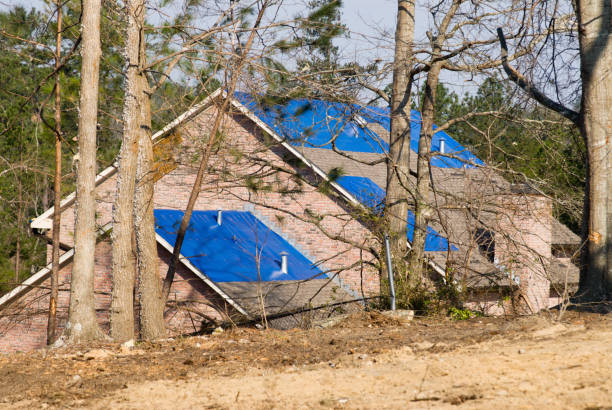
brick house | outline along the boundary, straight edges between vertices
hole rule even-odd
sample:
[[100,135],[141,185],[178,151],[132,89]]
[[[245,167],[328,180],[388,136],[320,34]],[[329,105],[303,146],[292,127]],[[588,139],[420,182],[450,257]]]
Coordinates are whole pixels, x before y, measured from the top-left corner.
[[[222,128],[194,213],[171,292],[166,314],[167,326],[172,334],[192,333],[219,321],[268,318],[278,327],[297,326],[309,316],[297,314],[306,308],[326,315],[337,309],[353,309],[357,303],[380,295],[381,243],[377,234],[376,215],[383,201],[386,173],[385,152],[389,126],[388,112],[378,107],[362,107],[319,101],[294,100],[281,107],[263,106],[248,94],[236,93],[231,100],[231,111],[224,115]],[[432,275],[446,278],[448,273],[468,293],[468,306],[496,315],[516,306],[517,298],[503,298],[507,294],[519,295],[532,312],[557,304],[568,287],[577,283],[577,269],[568,258],[580,239],[552,217],[550,200],[537,192],[510,184],[448,135],[439,131],[432,144],[438,153],[431,162],[437,209],[428,230],[426,252]],[[154,202],[160,273],[164,276],[172,251],[177,228],[191,190],[202,147],[207,141],[223,92],[219,90],[155,134],[156,178]],[[0,352],[40,348],[45,345],[50,264],[0,299]],[[95,255],[95,303],[101,325],[108,330],[108,311],[110,304],[110,232],[117,170],[114,165],[102,171],[96,179],[97,221],[99,237]],[[62,201],[60,296],[57,304],[61,328],[66,321],[73,250],[74,192]],[[43,237],[50,238],[53,207],[31,222],[32,229]],[[418,117],[413,118],[412,133],[418,135]],[[409,242],[412,234],[410,213],[407,217]]]

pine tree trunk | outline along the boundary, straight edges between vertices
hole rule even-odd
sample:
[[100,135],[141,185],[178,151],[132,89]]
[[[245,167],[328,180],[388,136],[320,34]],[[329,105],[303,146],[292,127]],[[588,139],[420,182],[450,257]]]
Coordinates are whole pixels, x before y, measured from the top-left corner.
[[431,148],[435,111],[436,92],[441,68],[439,63],[433,63],[427,76],[421,111],[421,131],[419,137],[417,167],[417,177],[414,231],[408,271],[410,279],[410,285],[412,289],[422,283],[423,278],[424,256],[428,221],[431,216],[431,207],[429,202],[430,190],[430,166]]
[[79,112],[78,137],[78,156],[76,191],[76,210],[74,242],[74,258],[71,281],[69,314],[66,330],[69,343],[80,343],[102,338],[103,334],[97,322],[94,301],[94,273],[95,261],[94,257],[96,238],[95,216],[96,136],[99,76],[99,62],[101,54],[100,35],[100,22],[101,0],[83,0],[83,6],[81,31],[82,35],[81,53],[82,59]]
[[608,112],[612,103],[612,74],[610,70],[612,63],[612,40],[610,36],[612,28],[612,13],[610,3],[599,0],[579,0],[577,4],[581,61],[582,95],[582,107],[581,130],[586,139],[589,163],[588,188],[588,228],[585,272],[581,277],[579,293],[584,300],[601,300],[605,292],[612,297],[612,192],[612,155],[608,154],[612,146],[612,116]]
[[123,112],[124,129],[119,161],[119,169],[117,181],[117,193],[113,210],[112,253],[112,297],[110,317],[111,323],[111,335],[114,340],[121,341],[134,339],[134,289],[136,273],[136,261],[132,238],[134,227],[134,203],[136,168],[138,152],[138,141],[149,136],[141,126],[143,115],[141,111],[144,107],[140,105],[139,96],[141,92],[142,63],[140,57],[142,27],[144,20],[144,2],[140,0],[129,0],[126,5],[127,21],[125,55],[127,60],[126,89]]
[[[57,309],[59,266],[60,237],[61,221],[61,182],[62,162],[61,139],[61,105],[60,82],[60,74],[58,70],[55,76],[55,163],[54,186],[54,209],[52,231],[52,271],[50,281],[50,294],[47,333],[47,344],[51,345],[55,342],[57,325]],[[62,0],[57,0],[56,4],[57,10],[56,54],[55,59],[55,67],[57,71],[60,65],[61,50],[62,16]]]
[[[140,314],[139,318],[141,338],[145,340],[153,340],[165,337],[164,308],[165,304],[162,298],[154,216],[154,179],[152,170],[153,164],[153,146],[151,136],[151,119],[149,89],[147,81],[144,75],[139,75],[138,102],[141,108],[140,128],[145,131],[147,135],[141,135],[139,141],[135,192],[134,213],[138,267],[138,288],[140,303]],[[144,59],[142,44],[141,49],[141,59]]]
[[387,170],[385,215],[389,233],[392,255],[398,272],[405,272],[404,265],[404,258],[407,252],[407,221],[410,166],[410,103],[412,80],[410,73],[412,66],[412,48],[414,37],[414,22],[415,4],[413,0],[398,0],[398,10],[395,40],[395,63],[394,68],[391,101],[391,124]]

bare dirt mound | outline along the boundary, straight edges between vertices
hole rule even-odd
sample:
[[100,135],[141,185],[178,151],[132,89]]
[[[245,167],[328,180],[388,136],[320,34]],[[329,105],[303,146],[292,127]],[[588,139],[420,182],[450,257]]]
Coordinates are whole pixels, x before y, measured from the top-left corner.
[[131,350],[110,344],[0,357],[0,408],[63,407],[124,408],[377,408],[433,407],[510,408],[520,407],[567,408],[604,407],[612,404],[612,346],[612,320],[606,316],[571,313],[559,324],[545,315],[520,319],[482,318],[460,322],[419,319],[399,325],[375,314],[353,317],[332,328],[288,331],[237,329],[212,336],[194,337],[153,344],[138,344]]
[[401,320],[388,316],[376,311],[360,311],[348,315],[332,326],[336,328],[349,328],[394,327],[402,326],[404,324]]

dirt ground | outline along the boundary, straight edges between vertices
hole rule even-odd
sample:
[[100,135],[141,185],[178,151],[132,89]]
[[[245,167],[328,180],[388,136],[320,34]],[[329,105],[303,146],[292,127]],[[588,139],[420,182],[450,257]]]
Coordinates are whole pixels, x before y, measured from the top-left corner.
[[587,409],[612,408],[612,316],[568,312],[559,323],[551,313],[513,319],[495,318],[477,318],[465,321],[417,319],[406,324],[373,312],[351,316],[332,328],[288,331],[236,329],[213,335],[184,338],[156,343],[139,343],[133,349],[110,343],[87,347],[75,347],[0,356],[0,408],[49,408],[58,407],[108,409],[156,408],[165,409],[217,408],[455,408],[572,408]]

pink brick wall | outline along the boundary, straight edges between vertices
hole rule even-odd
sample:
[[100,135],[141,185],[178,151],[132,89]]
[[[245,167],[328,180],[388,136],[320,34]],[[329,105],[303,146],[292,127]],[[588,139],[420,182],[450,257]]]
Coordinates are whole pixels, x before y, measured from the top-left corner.
[[519,288],[523,296],[527,298],[535,312],[550,307],[554,301],[550,299],[550,281],[547,276],[545,266],[551,258],[551,220],[552,208],[551,201],[543,196],[531,195],[506,195],[499,198],[500,211],[498,215],[495,242],[495,257],[498,264],[504,266],[513,274],[520,278]]

